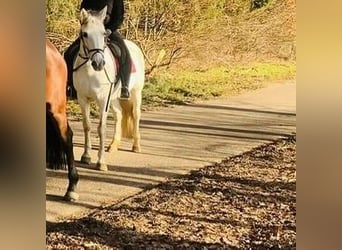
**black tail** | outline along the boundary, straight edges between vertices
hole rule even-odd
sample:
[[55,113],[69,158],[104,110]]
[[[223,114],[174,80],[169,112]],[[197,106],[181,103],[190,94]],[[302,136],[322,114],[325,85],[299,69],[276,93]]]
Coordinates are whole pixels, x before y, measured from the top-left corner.
[[47,168],[52,169],[66,169],[67,167],[66,142],[64,141],[62,136],[57,122],[52,113],[47,108],[46,113],[46,154]]

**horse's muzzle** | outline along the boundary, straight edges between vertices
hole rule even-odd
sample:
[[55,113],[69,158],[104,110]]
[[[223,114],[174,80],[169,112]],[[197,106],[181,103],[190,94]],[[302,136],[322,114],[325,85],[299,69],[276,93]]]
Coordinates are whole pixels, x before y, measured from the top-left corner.
[[91,64],[93,68],[95,71],[99,71],[103,70],[105,63],[104,57],[102,53],[95,53],[92,58],[92,60]]

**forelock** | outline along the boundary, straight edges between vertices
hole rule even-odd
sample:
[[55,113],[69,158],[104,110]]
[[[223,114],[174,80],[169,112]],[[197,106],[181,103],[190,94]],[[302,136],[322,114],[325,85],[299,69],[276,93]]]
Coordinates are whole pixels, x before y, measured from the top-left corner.
[[90,23],[96,24],[95,23],[101,24],[102,22],[97,14],[97,12],[93,11],[88,11],[89,15],[85,18],[81,24],[82,25],[86,25]]

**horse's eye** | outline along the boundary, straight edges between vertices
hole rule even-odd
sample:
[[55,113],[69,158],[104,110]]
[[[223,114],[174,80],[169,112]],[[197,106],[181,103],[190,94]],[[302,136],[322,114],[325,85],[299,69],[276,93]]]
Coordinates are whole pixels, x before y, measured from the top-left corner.
[[89,37],[88,36],[88,33],[86,32],[82,32],[82,36],[85,38]]

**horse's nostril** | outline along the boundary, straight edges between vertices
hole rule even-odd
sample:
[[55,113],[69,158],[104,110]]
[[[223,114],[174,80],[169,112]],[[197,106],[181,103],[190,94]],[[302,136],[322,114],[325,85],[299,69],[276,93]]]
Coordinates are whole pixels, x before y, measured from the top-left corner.
[[97,53],[93,55],[92,62],[91,64],[94,70],[98,71],[102,70],[105,64],[105,61],[103,57],[100,53]]

